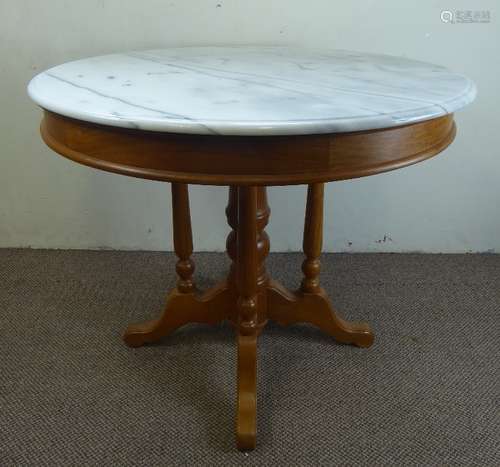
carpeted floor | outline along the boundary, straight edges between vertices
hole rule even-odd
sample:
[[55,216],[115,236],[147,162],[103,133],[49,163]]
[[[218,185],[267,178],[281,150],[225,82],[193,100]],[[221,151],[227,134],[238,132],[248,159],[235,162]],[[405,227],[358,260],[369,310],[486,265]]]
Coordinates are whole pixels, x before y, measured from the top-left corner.
[[[0,250],[0,466],[210,466],[214,465],[353,466],[496,466],[500,465],[499,368],[500,255],[323,255],[322,283],[345,318],[369,320],[376,334],[376,343],[368,350],[338,344],[310,326],[296,326],[286,329],[271,324],[259,340],[258,448],[246,454],[234,450],[235,354],[232,329],[226,324],[212,328],[200,325],[186,326],[159,344],[137,349],[126,348],[119,337],[127,324],[156,316],[161,310],[166,290],[174,286],[174,258],[171,254],[139,252]],[[276,254],[269,257],[269,271],[286,285],[292,288],[299,283],[301,254]],[[223,254],[196,254],[198,285],[206,287],[223,275],[228,263]]]

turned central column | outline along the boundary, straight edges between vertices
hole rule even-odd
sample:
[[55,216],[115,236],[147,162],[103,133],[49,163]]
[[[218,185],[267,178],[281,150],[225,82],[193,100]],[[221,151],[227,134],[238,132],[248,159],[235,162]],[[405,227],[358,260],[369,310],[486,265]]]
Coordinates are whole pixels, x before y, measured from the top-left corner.
[[[256,216],[258,263],[258,267],[257,282],[260,288],[268,283],[268,276],[265,267],[265,261],[270,249],[270,242],[268,234],[264,230],[268,223],[271,211],[267,201],[267,192],[266,187],[257,187],[257,201]],[[232,261],[228,279],[230,283],[234,285],[237,255],[238,206],[238,187],[232,185],[229,190],[228,204],[226,208],[226,214],[228,223],[232,229],[227,238],[226,245],[228,255]]]
[[269,238],[264,230],[269,220],[270,210],[267,202],[266,187],[230,187],[228,205],[226,211],[228,222],[232,229],[227,239],[227,251],[232,261],[228,279],[229,290],[236,299],[232,321],[236,328],[238,352],[237,365],[237,401],[236,432],[238,448],[242,450],[254,449],[256,441],[257,375],[257,338],[267,321],[267,287],[269,280],[265,267],[265,259],[269,252]]

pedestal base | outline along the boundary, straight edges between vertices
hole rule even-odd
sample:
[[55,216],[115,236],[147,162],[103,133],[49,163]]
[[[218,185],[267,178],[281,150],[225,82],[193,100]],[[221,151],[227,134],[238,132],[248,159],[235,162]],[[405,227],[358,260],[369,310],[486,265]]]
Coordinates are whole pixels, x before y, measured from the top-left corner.
[[[228,282],[225,281],[203,293],[198,292],[182,293],[177,288],[171,291],[168,297],[164,312],[159,318],[141,323],[129,325],[124,334],[123,338],[128,347],[139,347],[145,344],[156,342],[187,323],[202,323],[214,325],[220,322],[227,320],[237,327],[238,318],[237,313],[237,292],[229,287]],[[264,292],[268,318],[283,326],[287,326],[296,323],[308,323],[316,326],[339,342],[365,348],[372,345],[374,338],[369,326],[363,322],[349,322],[339,317],[336,312],[323,289],[316,293],[292,292],[283,287],[279,282],[270,280]]]
[[264,229],[270,215],[265,188],[249,187],[230,187],[229,205],[226,210],[229,223],[233,229],[227,240],[227,251],[233,262],[227,280],[203,293],[196,290],[192,280],[194,264],[190,257],[192,253],[191,228],[187,185],[172,184],[174,232],[174,247],[179,260],[176,267],[179,278],[177,287],[169,294],[164,312],[158,319],[139,324],[130,325],[124,335],[124,342],[132,348],[157,341],[185,324],[194,322],[212,324],[225,320],[230,321],[236,329],[238,350],[237,379],[237,406],[236,429],[237,445],[240,450],[254,449],[256,442],[257,361],[257,337],[270,319],[284,326],[299,322],[313,324],[340,342],[368,348],[373,342],[373,336],[367,324],[348,322],[338,317],[325,292],[319,285],[320,255],[322,234],[323,196],[323,184],[309,185],[304,233],[304,250],[306,257],[302,266],[304,278],[298,291],[293,293],[268,277],[264,263],[269,250],[269,239]]
[[[168,335],[180,327],[188,323],[200,323],[215,324],[228,319],[237,329],[238,356],[237,375],[238,382],[237,423],[236,431],[238,448],[242,450],[254,449],[256,441],[256,389],[257,339],[258,335],[267,322],[267,318],[256,332],[248,335],[238,331],[237,290],[225,281],[204,293],[195,292],[183,293],[175,288],[169,295],[164,312],[158,319],[138,324],[130,325],[126,330],[123,337],[126,344],[131,347],[139,347],[147,343],[153,343]],[[301,322],[313,324],[342,343],[355,345],[359,347],[369,347],[373,342],[373,335],[367,323],[347,322],[337,315],[322,288],[318,293],[290,292],[277,282],[270,280],[258,300],[266,301],[262,308],[267,309],[267,317],[283,326]]]

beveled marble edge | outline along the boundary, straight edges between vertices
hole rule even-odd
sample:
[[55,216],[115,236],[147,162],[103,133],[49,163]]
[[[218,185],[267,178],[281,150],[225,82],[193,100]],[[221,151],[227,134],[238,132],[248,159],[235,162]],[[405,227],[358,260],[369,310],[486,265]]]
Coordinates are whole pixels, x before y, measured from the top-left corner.
[[150,131],[192,134],[247,136],[296,135],[339,133],[383,129],[429,120],[453,113],[474,101],[477,93],[475,89],[455,106],[451,105],[447,107],[447,112],[437,105],[429,108],[425,115],[420,112],[415,115],[405,114],[398,118],[393,115],[367,117],[355,120],[349,119],[340,119],[334,120],[328,119],[313,121],[271,121],[265,122],[257,121],[253,122],[249,121],[234,122],[207,120],[195,121],[177,120],[179,121],[159,119],[155,120],[150,118],[143,121],[136,119],[133,123],[119,118],[105,117],[91,114],[79,115],[51,103],[45,103],[32,98],[42,109],[75,119],[98,124],[122,128]]

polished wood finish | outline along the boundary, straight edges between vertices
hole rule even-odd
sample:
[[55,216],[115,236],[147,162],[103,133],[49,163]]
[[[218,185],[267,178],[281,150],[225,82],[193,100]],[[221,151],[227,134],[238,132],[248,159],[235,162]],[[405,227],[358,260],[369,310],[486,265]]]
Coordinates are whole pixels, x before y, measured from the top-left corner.
[[128,347],[139,347],[147,343],[153,343],[166,336],[185,324],[194,323],[214,324],[232,317],[232,309],[234,302],[230,290],[224,282],[204,293],[193,292],[189,293],[180,292],[177,288],[171,291],[167,298],[164,311],[158,319],[147,321],[142,323],[129,325],[124,334],[123,338]]
[[191,322],[214,324],[229,317],[230,309],[229,288],[223,283],[203,294],[198,293],[195,289],[192,278],[194,270],[194,263],[191,258],[193,250],[188,188],[186,184],[172,183],[172,211],[174,250],[179,259],[176,265],[176,271],[178,275],[177,287],[168,296],[165,311],[159,319],[153,320],[138,324],[130,325],[125,332],[124,341],[131,347],[138,347],[146,343],[154,342],[172,332],[179,327]]
[[[224,320],[230,321],[236,329],[238,354],[237,363],[237,408],[236,425],[237,447],[242,450],[254,449],[256,441],[257,378],[257,338],[269,319],[285,326],[300,322],[313,324],[340,342],[368,348],[373,342],[373,336],[367,323],[351,323],[339,317],[330,303],[326,293],[319,285],[319,258],[322,240],[324,184],[309,185],[304,228],[304,252],[306,257],[303,264],[304,278],[298,292],[288,291],[279,283],[270,279],[265,269],[265,259],[269,251],[269,238],[264,229],[269,219],[270,211],[267,201],[266,187],[229,187],[229,197],[226,213],[231,230],[227,239],[227,250],[232,262],[227,279],[212,289],[202,294],[192,289],[183,293],[179,286],[184,283],[182,275],[175,290],[170,293],[165,310],[159,319],[129,326],[125,332],[124,339],[128,346],[136,347],[157,341],[183,325],[192,322],[214,324]],[[174,241],[178,232],[184,232],[187,236],[191,236],[187,189],[185,184],[173,189],[179,195],[172,197],[174,222],[182,225],[174,225]],[[181,261],[190,256],[192,248],[191,240],[174,243],[175,250]]]
[[259,289],[258,276],[257,221],[257,187],[238,187],[238,194],[237,257],[236,269],[238,297],[237,302],[238,317],[237,322],[238,367],[237,376],[237,412],[236,425],[237,445],[239,449],[254,449],[256,440],[256,406],[257,350],[257,336],[263,324],[262,308],[264,301],[258,298]]
[[304,276],[301,287],[302,291],[308,293],[314,293],[319,291],[320,256],[322,247],[323,227],[323,209],[324,187],[324,183],[316,183],[308,186],[305,221],[303,239],[303,250],[306,257],[302,265],[302,269]]
[[228,277],[228,281],[234,284],[236,279],[237,239],[238,211],[238,186],[229,186],[228,203],[226,209],[226,218],[231,230],[226,239],[226,246],[227,254],[231,260],[231,264]]
[[177,285],[178,292],[187,293],[192,292],[194,288],[192,277],[194,270],[194,263],[191,258],[193,251],[192,235],[189,200],[188,185],[177,183],[172,183],[171,187],[172,193],[173,232],[174,249],[179,259],[176,265],[176,271],[179,277]]
[[276,281],[271,281],[267,289],[268,305],[268,318],[284,326],[291,325],[295,323],[307,323],[315,325],[327,334],[333,337],[339,342],[346,344],[353,344],[359,347],[370,347],[375,339],[367,323],[361,322],[349,322],[339,317],[330,302],[325,291],[320,288],[318,292],[310,293],[299,291],[295,293],[287,290]]
[[77,162],[107,171],[143,178],[173,182],[222,185],[279,185],[312,183],[354,178],[397,169],[423,160],[440,152],[452,142],[455,134],[455,127],[452,114],[428,121],[386,129],[334,134],[254,137],[174,134],[119,128],[80,121],[45,111],[41,127],[41,134],[46,143],[58,153]]
[[242,450],[254,449],[256,441],[256,433],[257,337],[267,320],[266,313],[267,306],[266,289],[268,278],[265,268],[265,259],[269,252],[269,238],[264,230],[268,222],[270,211],[267,201],[267,195],[265,187],[241,187],[231,186],[229,190],[229,199],[226,213],[229,225],[233,228],[226,241],[228,254],[233,261],[229,274],[228,281],[238,292],[237,306],[238,316],[232,320],[237,322],[237,344],[238,348],[237,375],[237,408],[236,425],[237,447]]
[[[366,323],[353,323],[344,320],[337,315],[319,281],[323,228],[324,182],[369,175],[405,166],[435,155],[449,145],[456,133],[452,115],[424,122],[382,130],[324,135],[257,137],[185,135],[123,129],[79,121],[46,111],[41,127],[42,136],[49,146],[64,156],[92,167],[133,176],[172,182],[172,208],[174,247],[177,257],[177,287],[168,295],[164,311],[158,319],[128,326],[123,337],[131,348],[155,342],[184,325],[192,322],[212,324],[227,320],[233,324],[237,338],[237,385],[236,436],[238,449],[253,449],[256,444],[257,376],[257,338],[269,319],[285,326],[300,322],[313,324],[340,342],[368,348],[373,342],[373,335]],[[206,292],[197,291],[193,281],[194,263],[191,257],[193,250],[188,190],[187,183],[230,185],[226,215],[231,229],[226,242],[231,264],[227,279]],[[270,214],[265,185],[308,184],[303,244],[305,258],[302,265],[303,279],[296,291],[292,292],[270,278],[265,269],[265,260],[270,248],[269,238],[265,230]]]

